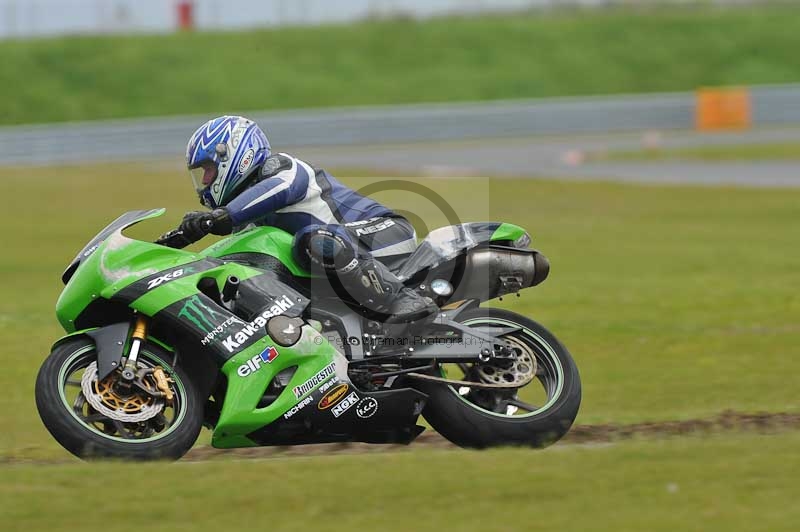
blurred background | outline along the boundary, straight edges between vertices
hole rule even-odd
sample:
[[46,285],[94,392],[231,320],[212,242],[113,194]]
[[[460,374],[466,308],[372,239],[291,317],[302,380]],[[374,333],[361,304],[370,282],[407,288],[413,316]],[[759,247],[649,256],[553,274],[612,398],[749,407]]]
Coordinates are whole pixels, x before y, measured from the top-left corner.
[[[99,524],[122,530],[271,526],[279,530],[350,527],[391,530],[794,530],[799,519],[797,478],[800,413],[796,375],[800,370],[800,3],[759,1],[363,0],[0,0],[0,183],[3,187],[0,320],[0,421],[0,530],[71,530]],[[135,235],[152,240],[199,206],[182,158],[188,137],[202,122],[220,114],[244,114],[260,123],[276,151],[286,151],[328,170],[354,188],[400,178],[424,184],[445,198],[463,221],[496,220],[522,225],[553,264],[547,282],[499,305],[529,316],[551,329],[571,351],[582,374],[584,398],[576,424],[564,440],[545,450],[460,451],[433,435],[406,448],[347,445],[220,452],[210,450],[206,433],[185,460],[175,464],[81,464],[60,447],[40,424],[32,388],[40,364],[61,332],[53,314],[61,273],[73,256],[98,230],[125,210],[167,206],[166,216],[136,227]],[[407,192],[379,186],[381,202],[414,214],[419,235],[449,222],[432,202]]]

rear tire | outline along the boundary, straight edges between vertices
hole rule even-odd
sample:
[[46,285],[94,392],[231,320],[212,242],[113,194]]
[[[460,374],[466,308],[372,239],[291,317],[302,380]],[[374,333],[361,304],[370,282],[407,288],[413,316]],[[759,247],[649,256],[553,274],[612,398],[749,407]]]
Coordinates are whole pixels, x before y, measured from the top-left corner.
[[[113,420],[114,408],[109,408],[105,416],[88,401],[81,386],[82,376],[88,372],[90,382],[97,351],[93,341],[87,338],[78,338],[60,345],[53,350],[40,369],[36,382],[35,395],[39,414],[48,431],[67,450],[82,459],[107,458],[133,460],[178,459],[188,451],[196,440],[202,427],[203,409],[196,389],[182,368],[169,366],[167,362],[170,358],[164,350],[155,345],[147,344],[142,347],[138,360],[140,368],[161,366],[173,381],[170,387],[175,397],[170,404],[165,403],[158,414],[140,422]],[[158,405],[156,401],[141,393],[142,399],[133,396],[133,411],[140,404]]]
[[[529,405],[506,392],[485,391],[463,387],[458,390],[450,385],[422,381],[416,386],[429,396],[423,415],[433,428],[456,445],[469,448],[485,448],[497,446],[517,446],[544,447],[557,441],[567,433],[577,415],[581,399],[581,386],[578,370],[569,352],[547,329],[532,320],[509,311],[491,308],[478,308],[459,315],[458,321],[473,326],[485,326],[522,327],[522,332],[511,334],[511,338],[530,347],[530,352],[541,369],[527,386],[543,385],[547,400],[539,407]],[[508,410],[520,411],[514,404],[526,405],[524,415],[505,414]],[[496,405],[492,411],[487,405]],[[479,396],[481,401],[470,399]]]

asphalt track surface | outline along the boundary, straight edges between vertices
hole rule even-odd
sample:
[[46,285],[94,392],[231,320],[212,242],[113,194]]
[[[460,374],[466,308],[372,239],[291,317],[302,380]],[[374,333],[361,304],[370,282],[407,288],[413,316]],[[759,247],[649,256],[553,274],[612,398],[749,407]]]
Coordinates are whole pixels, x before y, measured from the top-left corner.
[[[800,413],[745,413],[733,411],[727,411],[710,418],[657,422],[645,422],[632,424],[575,425],[555,446],[582,444],[607,444],[634,438],[662,439],[663,438],[724,433],[747,433],[772,434],[800,429]],[[389,450],[412,450],[422,448],[448,448],[453,449],[458,448],[433,430],[427,430],[409,445],[382,445],[358,443],[313,444],[309,445],[247,448],[228,450],[214,449],[208,446],[194,447],[183,460],[198,461],[227,457],[242,458],[257,458],[302,455],[378,452]]]
[[585,136],[508,138],[412,144],[301,148],[293,151],[296,155],[322,167],[359,169],[400,174],[453,178],[473,176],[530,177],[593,181],[610,181],[652,184],[691,184],[711,186],[778,187],[800,187],[800,161],[762,161],[708,162],[692,160],[646,161],[592,161],[590,155],[609,151],[632,150],[655,146],[667,149],[687,147],[788,142],[800,142],[800,127],[717,133],[701,133],[686,131],[663,131]]
[[[554,446],[559,447],[578,444],[589,445],[605,445],[634,438],[655,440],[676,437],[716,434],[756,433],[766,435],[800,430],[800,414],[787,412],[765,413],[747,413],[732,411],[725,411],[716,416],[707,418],[630,424],[620,424],[574,425],[566,435]],[[413,451],[417,449],[457,449],[454,445],[432,430],[426,430],[410,445],[350,443],[314,444],[291,446],[258,447],[235,449],[215,449],[206,445],[198,445],[188,452],[182,461],[203,461],[217,459],[255,459],[315,455],[346,454],[397,451]],[[65,452],[61,455],[48,459],[38,460],[15,456],[0,456],[0,465],[17,463],[36,464],[49,464],[70,463],[76,460]]]

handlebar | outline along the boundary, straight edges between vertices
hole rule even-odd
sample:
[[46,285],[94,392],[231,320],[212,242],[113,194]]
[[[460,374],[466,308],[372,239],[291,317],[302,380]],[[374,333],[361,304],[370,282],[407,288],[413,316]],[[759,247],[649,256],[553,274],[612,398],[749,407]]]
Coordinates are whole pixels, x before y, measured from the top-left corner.
[[174,229],[160,236],[154,243],[157,244],[176,249],[181,249],[191,244],[180,229]]

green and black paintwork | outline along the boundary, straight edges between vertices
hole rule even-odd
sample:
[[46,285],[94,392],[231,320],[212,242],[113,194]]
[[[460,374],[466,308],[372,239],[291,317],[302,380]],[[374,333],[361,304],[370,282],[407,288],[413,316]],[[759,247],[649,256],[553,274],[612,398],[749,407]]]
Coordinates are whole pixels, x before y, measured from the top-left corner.
[[[77,256],[62,276],[66,285],[57,303],[56,314],[67,334],[56,345],[85,334],[97,343],[99,379],[111,373],[128,349],[135,314],[152,317],[148,340],[168,350],[196,382],[204,398],[213,394],[217,412],[208,420],[214,427],[212,443],[217,448],[340,441],[411,442],[422,430],[417,421],[427,396],[413,388],[359,389],[348,376],[349,362],[367,357],[364,345],[345,345],[342,354],[307,321],[311,316],[332,321],[345,338],[362,336],[364,318],[340,301],[315,302],[301,285],[310,278],[292,259],[290,234],[271,227],[252,228],[233,235],[196,254],[126,237],[121,232],[135,223],[164,214],[164,209],[126,212],[97,235]],[[497,248],[531,270],[513,279],[479,289],[478,301],[541,282],[547,274],[547,262],[533,250],[519,249],[527,246],[529,238],[523,229],[510,224],[480,223],[434,231],[408,260],[393,266],[401,278],[416,283],[448,270],[456,286],[469,272],[457,259],[473,248],[488,249],[494,243],[504,244]],[[238,296],[229,303],[221,299],[223,288],[231,277],[238,279]],[[279,272],[258,268],[259,261],[231,259],[262,256],[279,265]],[[434,350],[413,355],[423,361],[447,358]],[[469,295],[457,286],[453,297],[439,299],[439,304]],[[475,358],[477,353],[449,351],[450,358]],[[443,312],[441,322],[451,318],[458,310]],[[460,334],[472,334],[462,328],[453,329]],[[481,275],[469,280],[474,286]]]

